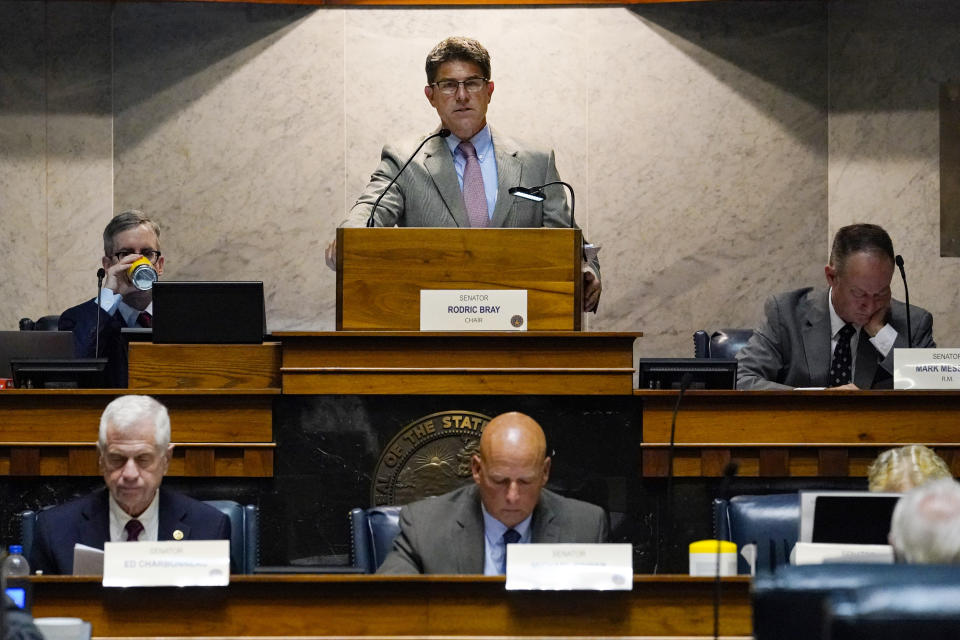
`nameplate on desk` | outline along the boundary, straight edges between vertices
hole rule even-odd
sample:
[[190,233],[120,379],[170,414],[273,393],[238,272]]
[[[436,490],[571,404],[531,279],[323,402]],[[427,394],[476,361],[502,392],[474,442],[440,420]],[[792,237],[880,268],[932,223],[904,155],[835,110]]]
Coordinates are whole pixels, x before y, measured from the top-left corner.
[[632,544],[511,544],[507,546],[506,590],[633,590]]
[[960,389],[960,349],[894,348],[894,389],[914,389],[925,390]]
[[229,584],[230,565],[228,540],[184,540],[180,541],[138,542],[109,542],[104,545],[104,561],[103,585],[107,587],[204,586],[225,586]]
[[420,331],[527,331],[527,290],[504,289],[490,290],[425,290],[420,291]]

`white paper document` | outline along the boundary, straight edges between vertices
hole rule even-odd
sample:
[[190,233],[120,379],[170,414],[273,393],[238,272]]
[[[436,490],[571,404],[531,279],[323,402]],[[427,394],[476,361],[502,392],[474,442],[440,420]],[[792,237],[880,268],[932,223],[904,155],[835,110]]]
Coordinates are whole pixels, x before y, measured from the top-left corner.
[[78,576],[98,576],[103,574],[104,560],[104,551],[99,549],[78,543],[74,546],[73,567],[73,575]]

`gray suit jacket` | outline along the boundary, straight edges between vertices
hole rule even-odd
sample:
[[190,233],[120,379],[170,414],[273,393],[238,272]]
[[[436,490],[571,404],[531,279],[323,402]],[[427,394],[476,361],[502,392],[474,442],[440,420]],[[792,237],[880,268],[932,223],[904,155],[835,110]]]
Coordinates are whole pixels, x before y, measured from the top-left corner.
[[[448,493],[418,501],[405,506],[400,513],[400,532],[394,541],[393,547],[377,573],[400,574],[482,574],[484,570],[484,528],[479,493],[477,486],[472,484]],[[607,516],[600,507],[580,501],[566,498],[544,489],[533,514],[531,541],[537,543],[594,543],[605,542],[607,538]]]
[[[765,303],[764,320],[738,355],[737,389],[784,389],[798,387],[829,387],[828,372],[832,357],[828,291],[804,288],[771,296]],[[859,338],[853,382],[861,389],[892,388],[893,356],[883,358],[869,341],[869,336],[861,330]],[[932,315],[924,309],[911,305],[911,321],[914,347],[927,348],[936,347],[932,335]],[[906,326],[906,305],[893,299],[888,322],[898,333],[894,347],[907,347]]]
[[[438,227],[470,227],[451,153],[444,138],[430,139],[414,158],[395,184],[386,192],[375,213],[375,226]],[[539,203],[509,195],[509,188],[516,186],[533,187],[559,180],[553,150],[531,148],[491,129],[498,173],[498,195],[490,227],[506,228],[569,227],[570,213],[563,185],[556,185],[546,188],[547,198]],[[364,190],[341,225],[345,227],[364,227],[374,203],[403,165],[422,138],[415,143],[385,146],[382,151],[381,162]],[[596,259],[591,264],[599,278],[599,264]]]

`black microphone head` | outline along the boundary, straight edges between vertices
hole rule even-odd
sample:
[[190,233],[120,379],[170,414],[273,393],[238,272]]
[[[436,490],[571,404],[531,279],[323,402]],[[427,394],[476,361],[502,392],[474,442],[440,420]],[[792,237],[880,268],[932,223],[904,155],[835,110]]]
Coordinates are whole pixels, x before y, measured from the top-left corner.
[[98,269],[97,274],[97,279],[101,279],[105,277],[105,269],[101,267],[101,268]]
[[904,261],[902,255],[898,254],[895,257],[895,262],[898,267],[902,270],[904,267]]
[[690,386],[693,381],[693,374],[688,371],[683,374],[681,378],[680,384],[680,388],[685,390]]
[[438,132],[438,136],[442,138],[446,138],[450,136],[451,135],[451,131],[450,130],[445,128],[441,128]]
[[739,467],[739,463],[736,461],[731,461],[724,467],[723,474],[724,478],[730,478],[734,477],[738,473]]

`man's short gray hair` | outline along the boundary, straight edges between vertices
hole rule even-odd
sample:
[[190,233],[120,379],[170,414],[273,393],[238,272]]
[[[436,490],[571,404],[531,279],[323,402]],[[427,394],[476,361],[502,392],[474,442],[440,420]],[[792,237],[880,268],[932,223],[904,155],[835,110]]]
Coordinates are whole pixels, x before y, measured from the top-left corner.
[[156,236],[159,246],[160,234],[160,229],[158,225],[141,211],[131,209],[116,215],[106,226],[103,233],[104,255],[109,258],[115,253],[114,237],[120,233],[139,226],[145,225],[151,229]]
[[107,431],[111,428],[122,433],[127,431],[145,419],[150,420],[155,428],[155,442],[158,449],[165,450],[170,443],[171,433],[169,414],[166,407],[150,396],[138,395],[124,395],[118,397],[109,403],[103,412],[100,420],[98,446],[102,452],[106,447]]
[[909,563],[932,564],[960,564],[960,485],[952,479],[942,479],[928,483],[905,494],[898,502],[893,512],[890,535],[890,541],[900,559]]

